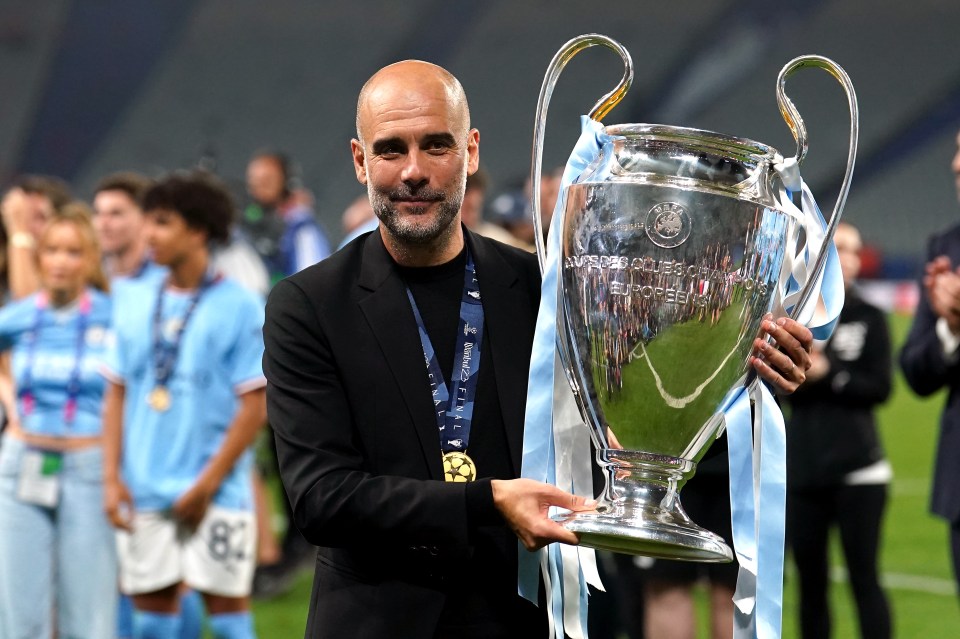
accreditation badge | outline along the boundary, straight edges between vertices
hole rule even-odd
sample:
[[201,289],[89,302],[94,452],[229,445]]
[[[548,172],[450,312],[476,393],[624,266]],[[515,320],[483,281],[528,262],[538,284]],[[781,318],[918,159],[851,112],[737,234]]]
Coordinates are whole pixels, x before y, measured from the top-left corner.
[[61,452],[34,449],[27,449],[22,456],[17,486],[17,497],[20,501],[50,508],[55,507],[58,503],[60,492],[60,481],[63,457]]

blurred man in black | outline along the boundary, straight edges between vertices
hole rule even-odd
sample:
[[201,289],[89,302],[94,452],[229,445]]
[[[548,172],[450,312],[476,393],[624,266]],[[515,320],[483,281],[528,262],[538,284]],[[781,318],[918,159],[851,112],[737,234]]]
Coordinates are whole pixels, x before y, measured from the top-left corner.
[[[950,523],[950,540],[955,577],[960,585],[960,349],[960,233],[960,224],[950,228],[934,235],[929,240],[925,273],[921,280],[920,299],[909,335],[900,355],[900,362],[907,381],[913,390],[921,396],[927,396],[944,387],[948,389],[948,399],[941,418],[941,427],[934,473],[931,509]],[[958,150],[952,163],[959,199],[960,195],[960,135],[957,136]]]

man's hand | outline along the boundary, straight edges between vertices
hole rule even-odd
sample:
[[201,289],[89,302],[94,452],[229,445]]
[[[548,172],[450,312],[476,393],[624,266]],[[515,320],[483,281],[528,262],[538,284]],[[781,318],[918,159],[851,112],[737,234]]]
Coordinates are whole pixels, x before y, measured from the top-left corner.
[[113,527],[132,533],[132,524],[133,502],[128,489],[124,483],[118,479],[104,481],[104,509],[108,519]]
[[494,504],[498,508],[510,527],[528,550],[536,550],[552,542],[559,542],[576,545],[579,541],[577,536],[549,518],[548,513],[550,506],[556,506],[574,511],[589,511],[595,508],[597,502],[565,492],[554,486],[528,479],[515,479],[513,480],[492,480],[492,485]]
[[945,256],[940,256],[927,264],[923,283],[933,312],[939,317],[945,319],[951,331],[955,334],[960,335],[960,274],[953,269],[950,259]]
[[784,317],[774,321],[770,318],[764,320],[761,325],[761,331],[773,339],[773,345],[764,337],[755,338],[751,363],[761,378],[775,386],[784,393],[792,393],[806,380],[806,372],[811,366],[810,352],[813,344],[813,336],[809,329],[792,319]]
[[177,499],[173,506],[172,511],[173,516],[189,529],[196,530],[203,519],[216,492],[217,488],[201,477],[193,486]]

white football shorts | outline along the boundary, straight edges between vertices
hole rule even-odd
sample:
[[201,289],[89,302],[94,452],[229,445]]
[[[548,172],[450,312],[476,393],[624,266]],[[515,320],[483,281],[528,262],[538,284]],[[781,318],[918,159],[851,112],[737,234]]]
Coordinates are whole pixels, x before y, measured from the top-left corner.
[[244,597],[250,594],[256,561],[256,525],[254,512],[226,509],[212,504],[196,531],[191,531],[183,526],[167,512],[143,511],[134,514],[132,534],[121,530],[117,536],[117,546],[120,563],[120,586],[123,593],[133,595],[154,592],[181,582],[200,592],[227,597]]

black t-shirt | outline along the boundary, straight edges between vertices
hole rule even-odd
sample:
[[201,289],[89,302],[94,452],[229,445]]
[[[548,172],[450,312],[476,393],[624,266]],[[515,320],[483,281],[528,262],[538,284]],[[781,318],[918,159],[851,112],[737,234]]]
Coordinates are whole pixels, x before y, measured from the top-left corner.
[[[451,583],[437,636],[482,637],[540,636],[546,630],[542,612],[516,595],[516,540],[498,516],[493,521],[486,515],[482,525],[471,526],[473,554],[462,569],[465,581],[457,585]],[[398,267],[400,273],[413,295],[443,374],[445,384],[449,381],[454,362],[466,263],[466,248],[455,259],[438,266],[412,268]],[[513,468],[494,374],[489,334],[485,333],[481,348],[479,376],[467,453],[477,466],[478,478],[511,479],[517,477],[519,470]],[[482,297],[484,293],[482,270],[477,272]],[[471,511],[468,496],[468,517],[477,514]],[[520,628],[522,635],[514,634]]]
[[[466,262],[466,249],[455,258],[443,265],[415,268],[400,268],[400,273],[413,295],[443,374],[444,383],[448,384],[454,363]],[[510,458],[493,368],[490,341],[485,334],[481,348],[479,376],[467,453],[475,463],[479,478],[510,479],[516,477]],[[482,297],[483,293],[482,273],[477,273]]]

